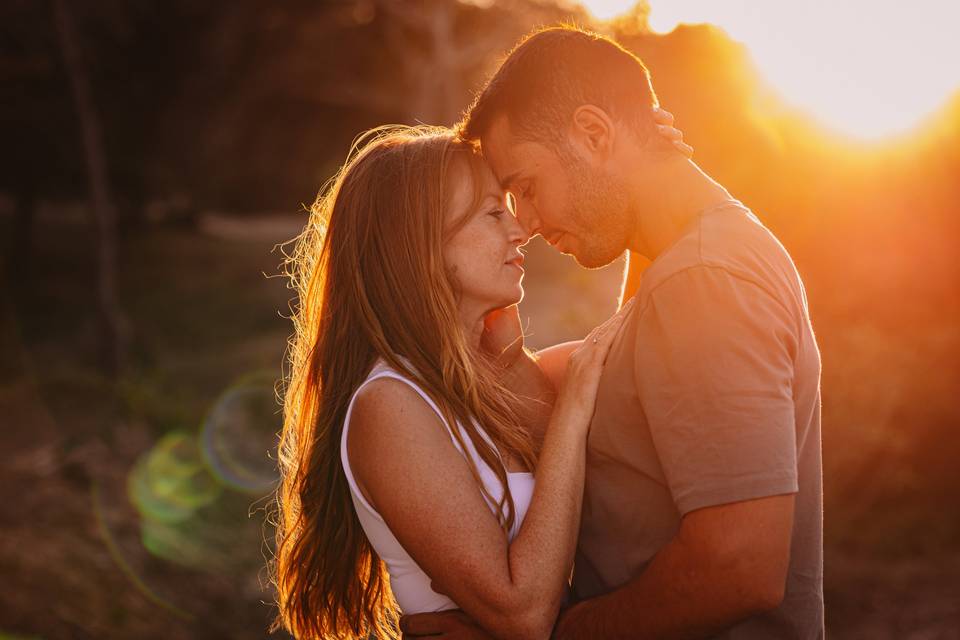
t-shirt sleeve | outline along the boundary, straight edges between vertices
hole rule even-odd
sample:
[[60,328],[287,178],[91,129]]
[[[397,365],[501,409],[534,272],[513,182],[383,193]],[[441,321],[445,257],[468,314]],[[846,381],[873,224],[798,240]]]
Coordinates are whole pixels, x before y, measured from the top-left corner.
[[652,290],[640,313],[635,347],[637,386],[645,415],[670,491],[681,514],[711,506],[798,491],[795,414],[792,386],[797,325],[783,303],[756,284],[716,267],[698,266],[678,272]]

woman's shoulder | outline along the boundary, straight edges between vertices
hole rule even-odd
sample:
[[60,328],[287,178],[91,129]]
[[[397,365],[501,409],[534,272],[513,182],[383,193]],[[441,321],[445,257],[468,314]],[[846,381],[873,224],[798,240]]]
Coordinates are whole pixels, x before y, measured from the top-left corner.
[[350,416],[348,447],[352,464],[362,467],[367,461],[377,465],[384,457],[414,455],[418,457],[425,452],[434,455],[447,450],[452,444],[443,421],[429,397],[411,380],[397,373],[379,375],[375,372],[356,393]]
[[411,418],[422,418],[426,416],[438,417],[429,400],[414,382],[400,375],[382,374],[370,377],[355,393],[351,418],[351,430],[364,421],[389,419],[390,422],[407,421]]
[[353,401],[354,407],[352,411],[354,416],[358,413],[379,415],[384,413],[389,416],[398,412],[409,412],[422,413],[426,409],[434,414],[439,414],[435,403],[416,381],[403,372],[392,366],[381,357],[372,366],[365,380],[355,392]]

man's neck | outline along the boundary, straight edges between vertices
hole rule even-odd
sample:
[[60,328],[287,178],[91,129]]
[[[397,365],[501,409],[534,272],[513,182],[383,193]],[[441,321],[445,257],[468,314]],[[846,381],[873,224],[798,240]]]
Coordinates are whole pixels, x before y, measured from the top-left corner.
[[642,178],[632,182],[634,189],[632,196],[636,221],[628,249],[653,260],[678,239],[692,219],[706,209],[732,197],[729,193],[691,161],[685,158],[672,158],[648,164],[637,172]]

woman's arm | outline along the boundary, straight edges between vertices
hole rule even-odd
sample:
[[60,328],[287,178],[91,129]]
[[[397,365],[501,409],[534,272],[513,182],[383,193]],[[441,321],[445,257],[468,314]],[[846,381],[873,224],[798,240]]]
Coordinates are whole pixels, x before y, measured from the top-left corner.
[[402,545],[435,584],[488,632],[502,638],[548,638],[556,618],[573,561],[582,495],[586,436],[602,362],[623,317],[620,313],[599,329],[597,344],[589,340],[569,358],[567,380],[560,394],[540,454],[533,497],[518,535],[510,544],[479,490],[464,458],[458,453],[440,420],[413,390],[400,381],[386,379],[372,382],[359,393],[353,412],[347,449],[359,485]]
[[355,403],[349,440],[351,464],[359,482],[400,543],[434,583],[436,589],[448,596],[493,636],[500,638],[547,638],[554,624],[567,574],[571,565],[582,490],[584,435],[573,419],[560,417],[552,422],[541,455],[533,499],[518,536],[511,545],[479,490],[466,461],[454,447],[438,417],[411,388],[396,380],[377,380],[363,390]]

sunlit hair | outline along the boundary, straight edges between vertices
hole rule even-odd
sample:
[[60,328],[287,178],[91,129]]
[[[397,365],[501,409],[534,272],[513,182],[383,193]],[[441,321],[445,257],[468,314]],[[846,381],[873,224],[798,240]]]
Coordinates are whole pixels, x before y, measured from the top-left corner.
[[[531,440],[517,420],[516,397],[499,383],[492,364],[471,348],[458,320],[456,280],[445,268],[441,251],[445,240],[462,227],[470,213],[452,220],[447,213],[451,200],[450,167],[461,161],[470,166],[474,190],[473,212],[480,201],[480,156],[446,128],[389,126],[371,130],[357,139],[342,169],[328,184],[311,208],[309,221],[286,261],[286,271],[299,298],[292,317],[295,331],[288,344],[284,394],[284,420],[279,449],[281,484],[278,490],[277,546],[272,572],[280,611],[272,629],[285,628],[299,638],[366,638],[372,631],[382,638],[397,638],[397,606],[390,589],[386,567],[368,542],[355,512],[340,457],[341,434],[349,400],[379,357],[418,383],[437,404],[451,425],[457,419],[483,460],[494,470],[503,488],[500,523],[506,534],[516,517],[500,455],[479,433],[472,418],[479,422],[500,451],[518,456],[532,469],[535,462]],[[479,489],[491,500],[472,461],[467,457]],[[452,436],[465,444],[455,428]]]
[[589,104],[602,108],[612,117],[629,125],[643,142],[653,130],[652,108],[658,104],[651,83],[649,71],[639,58],[609,38],[571,25],[540,28],[527,35],[513,48],[467,110],[457,129],[462,137],[473,142],[478,142],[499,115],[507,115],[512,132],[521,139],[539,142],[555,148],[562,144],[561,137],[578,106]]

